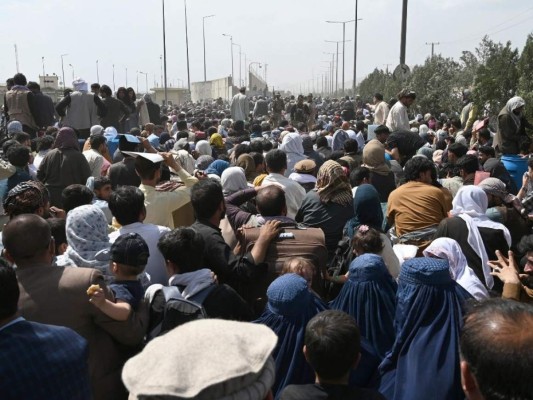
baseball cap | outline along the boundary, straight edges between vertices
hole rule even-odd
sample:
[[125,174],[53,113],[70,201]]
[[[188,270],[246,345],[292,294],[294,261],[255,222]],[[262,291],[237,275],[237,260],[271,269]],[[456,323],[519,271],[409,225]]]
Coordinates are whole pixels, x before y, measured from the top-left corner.
[[146,266],[150,254],[147,243],[145,241],[139,234],[133,232],[119,236],[111,246],[111,260],[119,264],[140,267]]

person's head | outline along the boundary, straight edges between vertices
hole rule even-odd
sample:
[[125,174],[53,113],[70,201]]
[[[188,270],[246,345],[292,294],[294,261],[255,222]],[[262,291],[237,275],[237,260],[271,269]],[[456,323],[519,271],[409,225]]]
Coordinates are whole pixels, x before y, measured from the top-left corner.
[[512,300],[498,299],[494,298],[475,304],[466,316],[460,339],[460,349],[461,361],[460,365],[462,386],[468,400],[530,399],[533,392],[533,382],[528,375],[533,364],[533,309],[530,305]]
[[458,161],[457,160],[467,154],[468,148],[468,147],[460,143],[453,143],[448,146],[448,159],[449,163],[454,164]]
[[315,315],[306,326],[304,342],[304,354],[308,362],[314,370],[319,382],[336,381],[343,379],[347,380],[350,371],[358,365],[360,358],[360,354],[361,338],[359,329],[356,322],[353,317],[341,311],[333,310],[328,310]]
[[92,149],[100,153],[103,153],[106,146],[106,139],[104,135],[102,134],[98,134],[94,135],[91,135],[89,139],[90,144],[91,148]]
[[40,92],[40,85],[36,82],[30,81],[29,83],[28,81],[27,87],[32,93],[36,94]]
[[239,91],[241,94],[245,94],[246,92],[246,86],[245,88],[244,86],[240,88]]
[[165,259],[167,271],[168,275],[181,274],[195,271],[203,267],[203,257],[199,256],[203,253],[205,246],[204,240],[201,235],[191,228],[181,227],[166,233],[160,238],[157,245],[159,250]]
[[373,98],[373,102],[376,104],[382,101],[383,101],[383,95],[380,93],[375,93]]
[[197,182],[191,189],[191,201],[195,214],[196,218],[200,220],[223,219],[225,214],[225,206],[223,193],[221,184],[213,179],[208,179]]
[[68,246],[66,236],[66,220],[62,218],[50,218],[46,220],[51,230],[51,234],[54,239],[55,243],[55,255],[58,256],[64,254]]
[[28,147],[21,145],[14,145],[9,148],[7,152],[7,158],[10,163],[14,166],[19,168],[23,168],[27,166],[30,160],[30,150]]
[[158,182],[161,178],[161,168],[162,162],[157,162],[155,163],[143,157],[140,156],[135,158],[135,169],[137,174],[138,174],[142,181],[149,181]]
[[17,132],[13,137],[13,139],[22,145],[27,147],[30,148],[31,148],[31,136],[28,134],[24,132]]
[[136,94],[133,88],[131,87],[130,87],[126,89],[127,95],[128,98],[130,102],[134,102],[136,99]]
[[404,168],[405,176],[407,182],[414,181],[430,184],[432,183],[432,172],[434,168],[433,162],[425,157],[420,156],[416,156],[411,159],[406,163]]
[[11,90],[14,85],[14,82],[13,78],[8,78],[6,81],[6,86],[7,90]]
[[176,126],[178,130],[179,131],[187,131],[188,127],[187,122],[187,120],[179,120],[176,122]]
[[319,136],[316,141],[317,148],[327,148],[328,146],[328,142],[326,137],[324,136]]
[[234,152],[235,159],[237,159],[243,154],[249,154],[251,151],[250,146],[247,144],[239,144],[235,147]]
[[451,118],[448,125],[450,125],[449,126],[448,130],[449,134],[454,134],[459,131],[461,130],[461,122],[459,118]]
[[344,144],[344,151],[346,154],[350,154],[357,153],[358,151],[358,144],[356,140],[352,139],[347,139]]
[[366,253],[379,254],[383,249],[384,245],[379,232],[375,229],[366,225],[360,225],[356,231],[353,238],[353,244],[354,254],[361,255]]
[[416,99],[416,93],[413,91],[408,89],[404,89],[399,92],[397,96],[399,101],[404,105],[408,107],[413,104]]
[[45,151],[51,149],[53,145],[55,138],[49,135],[45,135],[38,139],[37,146],[37,151]]
[[528,161],[528,174],[530,179],[533,179],[533,158],[529,158]]
[[67,213],[77,207],[84,205],[91,204],[94,196],[93,192],[85,185],[77,184],[73,184],[68,186],[63,190],[61,194],[63,207],[64,211]]
[[264,157],[262,153],[260,152],[253,152],[249,155],[253,158],[256,169],[256,173],[263,174],[265,169]]
[[478,149],[478,158],[481,165],[485,164],[486,161],[490,158],[495,158],[495,151],[493,147],[491,146],[480,146]]
[[111,261],[111,272],[119,279],[136,280],[138,275],[144,271],[150,255],[148,246],[146,242],[138,233],[131,232],[118,236],[110,247]]
[[390,135],[390,131],[388,127],[384,125],[379,125],[374,131],[377,140],[381,142],[382,144],[386,143],[387,139]]
[[42,217],[47,218],[49,214],[49,210],[50,206],[49,201],[49,194],[47,189],[41,182],[35,181],[28,181],[19,184],[9,191],[3,203],[5,213],[9,216],[10,219],[22,214],[36,214]]
[[146,214],[146,209],[144,203],[145,198],[143,192],[138,187],[132,186],[119,186],[116,190],[111,193],[108,202],[109,209],[119,224],[123,226],[138,222],[144,221]]
[[102,85],[99,90],[101,98],[108,98],[112,97],[112,92],[111,88],[107,85]]
[[520,253],[525,254],[525,260],[524,273],[533,278],[533,235],[526,235],[528,236],[523,236],[518,245],[518,249]]
[[286,153],[279,149],[275,149],[268,152],[265,157],[266,168],[269,173],[274,173],[283,174],[287,167],[287,157]]
[[362,121],[357,121],[355,125],[356,130],[357,132],[361,132],[364,131],[366,126],[364,122]]
[[94,83],[92,84],[91,85],[91,93],[98,95],[100,92],[101,87],[99,83]]
[[488,201],[488,208],[493,207],[500,206],[505,203],[510,203],[513,201],[514,197],[510,195],[504,183],[500,179],[492,177],[490,177],[483,180],[478,186],[486,193]]
[[27,80],[24,74],[20,73],[18,73],[14,75],[13,80],[14,85],[22,86],[26,86],[27,84]]
[[349,179],[350,181],[350,185],[353,187],[351,188],[356,187],[362,184],[369,183],[370,181],[370,171],[368,168],[360,166],[352,171],[351,171]]
[[300,257],[291,257],[284,262],[282,268],[281,275],[289,273],[293,273],[302,276],[308,282],[308,286],[311,288],[315,269],[311,261],[307,259]]
[[279,186],[275,185],[269,185],[259,191],[256,197],[256,203],[258,212],[264,217],[286,216],[287,212],[286,199],[285,192]]
[[478,132],[478,141],[480,144],[481,145],[486,145],[489,141],[491,137],[491,133],[489,129],[485,128]]
[[112,191],[112,187],[110,178],[106,176],[100,176],[95,178],[94,177],[93,190],[94,194],[98,199],[108,201],[111,195]]
[[18,309],[18,304],[20,293],[15,269],[8,264],[4,258],[0,258],[0,327],[16,316]]
[[8,260],[21,268],[38,264],[46,264],[50,265],[55,254],[55,243],[49,226],[46,220],[35,214],[25,214],[14,217],[6,224],[2,232],[2,239],[5,250],[5,255]]
[[460,175],[463,179],[470,175],[475,174],[475,172],[479,170],[479,163],[477,156],[468,154],[458,159],[456,164],[460,171]]

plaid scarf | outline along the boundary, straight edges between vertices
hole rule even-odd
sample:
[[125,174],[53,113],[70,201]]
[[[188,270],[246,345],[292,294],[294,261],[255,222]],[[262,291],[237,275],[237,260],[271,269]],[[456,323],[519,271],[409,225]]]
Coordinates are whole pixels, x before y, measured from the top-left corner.
[[324,163],[320,168],[318,173],[316,187],[319,197],[323,203],[333,202],[345,206],[351,205],[353,201],[351,187],[341,165],[335,161],[329,160]]

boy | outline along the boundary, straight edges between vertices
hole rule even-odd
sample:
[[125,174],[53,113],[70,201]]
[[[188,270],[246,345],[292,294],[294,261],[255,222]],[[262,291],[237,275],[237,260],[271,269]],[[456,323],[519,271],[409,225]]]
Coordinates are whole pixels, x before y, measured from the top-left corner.
[[111,180],[106,176],[101,176],[94,178],[89,178],[88,185],[89,187],[90,185],[89,181],[92,179],[92,188],[94,195],[92,203],[100,208],[104,213],[109,224],[113,223],[112,222],[112,214],[108,206],[108,201],[111,195],[112,191]]
[[28,171],[28,164],[30,160],[30,151],[28,147],[19,144],[15,144],[7,149],[7,158],[9,162],[16,168],[16,172],[8,178],[7,183],[7,189],[6,193],[10,192],[9,191],[20,183],[28,181],[32,179]]
[[288,385],[281,394],[281,400],[321,400],[331,399],[346,400],[350,399],[365,400],[385,400],[383,396],[376,391],[348,386],[350,371],[356,368],[360,359],[360,334],[359,329],[354,319],[343,311],[329,310],[318,314],[309,321],[306,328],[304,346],[303,351],[307,361],[315,370],[316,380],[315,384],[297,385]]
[[102,288],[97,288],[92,285],[87,291],[91,302],[105,314],[111,318],[118,321],[124,321],[128,319],[132,310],[136,310],[144,295],[144,291],[140,282],[137,276],[143,272],[149,256],[149,250],[147,245],[143,238],[137,233],[130,233],[119,236],[111,246],[111,261],[110,268],[115,278],[115,282],[109,285],[114,294],[115,299],[115,303],[106,299]]

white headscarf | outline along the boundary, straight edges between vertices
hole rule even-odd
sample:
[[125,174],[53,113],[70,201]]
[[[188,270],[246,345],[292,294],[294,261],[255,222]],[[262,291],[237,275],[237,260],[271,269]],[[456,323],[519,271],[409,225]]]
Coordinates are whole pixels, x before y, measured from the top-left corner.
[[74,90],[77,91],[83,92],[87,92],[88,90],[88,86],[87,82],[80,78],[78,78],[72,82]]
[[453,216],[457,216],[464,220],[468,229],[468,243],[481,259],[486,286],[491,289],[494,283],[490,268],[488,264],[489,259],[480,233],[478,229],[480,227],[502,230],[509,248],[511,245],[511,237],[509,231],[503,224],[491,221],[486,215],[488,204],[487,196],[481,188],[470,185],[462,187],[457,193],[452,203],[453,207],[451,213]]
[[293,171],[294,167],[299,161],[307,159],[304,153],[303,140],[300,134],[294,132],[290,132],[283,137],[282,143],[279,147],[279,149],[285,152],[287,156],[287,170],[285,176],[290,175]]
[[196,143],[195,148],[199,155],[207,155],[211,156],[212,154],[212,149],[208,141],[204,140],[201,140]]
[[248,188],[248,184],[246,178],[243,168],[239,167],[229,167],[222,172],[221,178],[221,182],[224,196],[228,196],[241,190]]
[[443,237],[434,240],[423,252],[425,257],[435,257],[448,260],[450,272],[453,279],[479,301],[489,297],[488,291],[472,269],[467,265],[467,261],[458,243],[454,239]]
[[506,106],[505,105],[506,110],[513,120],[517,126],[518,128],[520,124],[520,117],[516,115],[513,111],[520,107],[525,106],[525,101],[520,97],[516,96],[507,101]]

